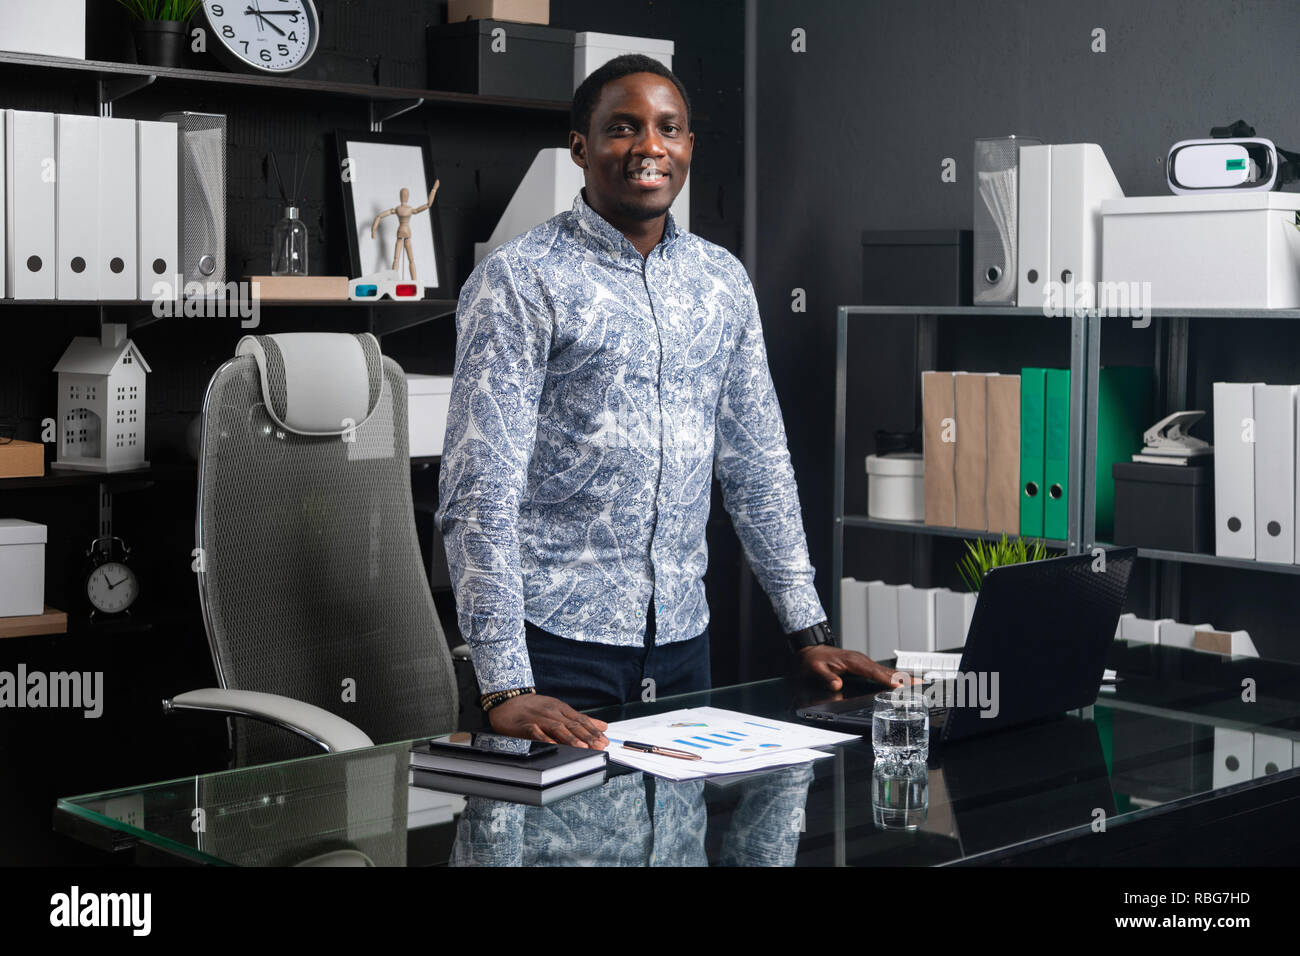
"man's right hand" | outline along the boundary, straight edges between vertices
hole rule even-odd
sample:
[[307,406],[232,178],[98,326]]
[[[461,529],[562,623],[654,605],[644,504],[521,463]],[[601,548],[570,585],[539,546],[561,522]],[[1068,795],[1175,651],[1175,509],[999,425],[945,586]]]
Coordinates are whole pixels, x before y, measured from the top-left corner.
[[535,694],[526,694],[511,698],[491,709],[487,715],[493,730],[503,735],[602,750],[609,745],[602,732],[608,727],[606,723],[579,713],[559,699]]

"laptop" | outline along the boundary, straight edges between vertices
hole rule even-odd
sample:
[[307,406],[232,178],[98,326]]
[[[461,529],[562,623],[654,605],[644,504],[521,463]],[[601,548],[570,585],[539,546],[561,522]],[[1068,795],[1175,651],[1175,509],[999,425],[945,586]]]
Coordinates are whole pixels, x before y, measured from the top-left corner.
[[[1083,554],[993,568],[983,580],[956,677],[916,687],[930,705],[930,744],[952,741],[1029,723],[1094,704],[1127,592],[1137,548],[1115,548],[1102,555]],[[847,732],[870,735],[875,694],[806,706],[796,710],[799,717]]]

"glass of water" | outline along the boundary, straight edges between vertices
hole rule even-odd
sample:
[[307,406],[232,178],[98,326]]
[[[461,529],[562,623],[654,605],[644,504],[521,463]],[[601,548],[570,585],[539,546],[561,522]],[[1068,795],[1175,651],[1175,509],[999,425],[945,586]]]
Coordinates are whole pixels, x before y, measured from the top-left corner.
[[881,830],[915,830],[926,821],[928,810],[928,769],[923,761],[896,763],[877,759],[873,768],[872,800],[873,822]]
[[894,762],[923,761],[928,757],[928,742],[929,720],[923,697],[906,686],[879,693],[874,698],[872,743],[876,759]]

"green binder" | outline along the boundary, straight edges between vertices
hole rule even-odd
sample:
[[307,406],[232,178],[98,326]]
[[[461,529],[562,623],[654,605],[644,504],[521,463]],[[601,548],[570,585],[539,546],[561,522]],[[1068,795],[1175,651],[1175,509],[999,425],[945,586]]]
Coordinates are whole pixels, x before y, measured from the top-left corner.
[[1020,495],[1020,535],[1027,537],[1042,537],[1044,517],[1043,505],[1044,455],[1044,407],[1046,370],[1042,368],[1021,368]]
[[1096,467],[1095,527],[1097,541],[1113,542],[1114,528],[1114,481],[1112,471],[1113,462],[1130,462],[1131,455],[1143,449],[1143,432],[1155,422],[1153,411],[1153,373],[1150,367],[1113,366],[1099,368]]
[[1044,408],[1044,472],[1043,533],[1047,539],[1067,540],[1070,485],[1070,373],[1068,369],[1047,369]]

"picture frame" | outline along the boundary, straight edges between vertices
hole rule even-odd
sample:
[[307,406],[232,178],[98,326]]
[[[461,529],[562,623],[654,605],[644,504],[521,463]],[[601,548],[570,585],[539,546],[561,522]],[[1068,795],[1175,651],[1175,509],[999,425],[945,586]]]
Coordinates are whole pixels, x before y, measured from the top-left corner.
[[[428,136],[396,132],[337,130],[334,135],[348,236],[350,279],[391,269],[397,225],[394,217],[386,217],[380,224],[376,239],[369,238],[374,216],[399,204],[401,188],[409,189],[408,205],[417,208],[425,203],[437,177]],[[439,201],[436,197],[433,206],[410,219],[412,253],[416,268],[416,280],[424,287],[424,298],[454,298],[452,278],[449,274],[442,232]],[[401,277],[408,277],[407,262],[403,255]]]

